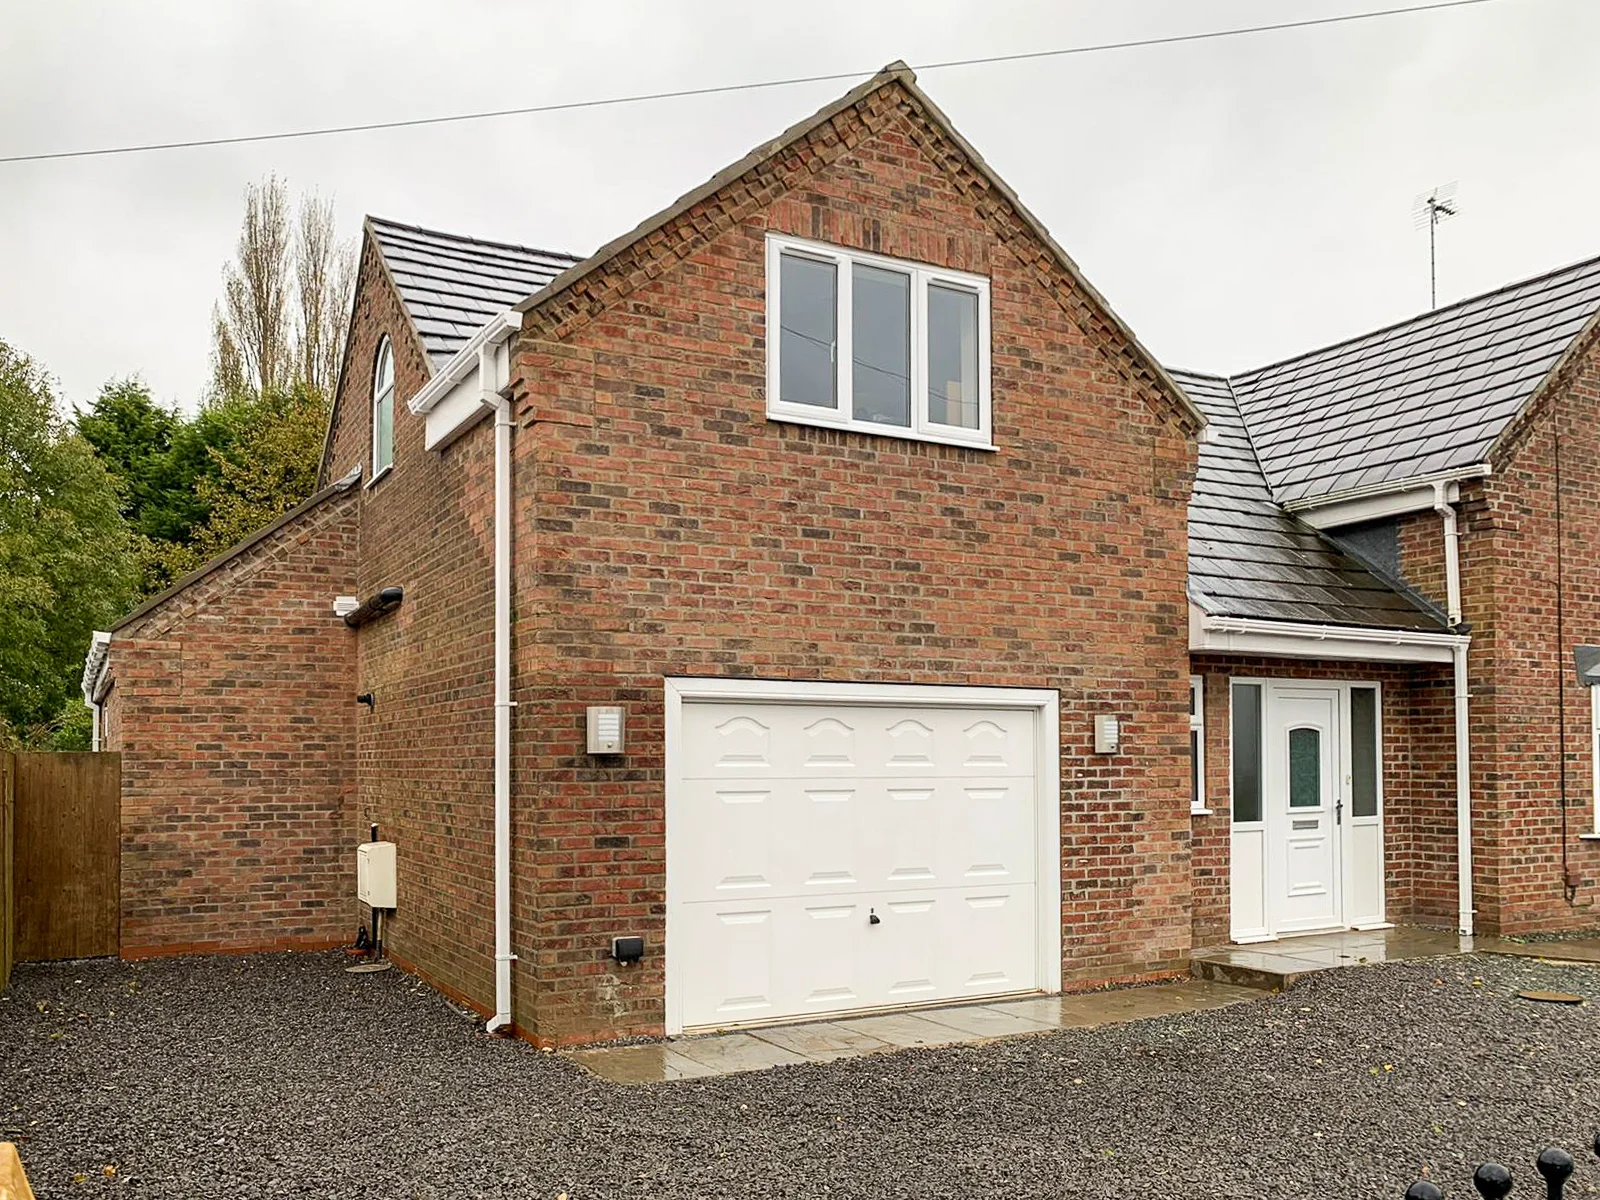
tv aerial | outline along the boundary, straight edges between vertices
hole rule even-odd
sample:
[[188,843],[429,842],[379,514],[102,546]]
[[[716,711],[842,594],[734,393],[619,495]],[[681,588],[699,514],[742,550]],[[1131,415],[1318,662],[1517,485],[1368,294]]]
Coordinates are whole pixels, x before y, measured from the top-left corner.
[[1457,182],[1450,182],[1436,186],[1430,191],[1419,194],[1414,203],[1413,215],[1415,227],[1419,229],[1426,225],[1429,233],[1430,274],[1430,308],[1437,308],[1436,257],[1436,230],[1441,221],[1458,215],[1460,208],[1456,198]]

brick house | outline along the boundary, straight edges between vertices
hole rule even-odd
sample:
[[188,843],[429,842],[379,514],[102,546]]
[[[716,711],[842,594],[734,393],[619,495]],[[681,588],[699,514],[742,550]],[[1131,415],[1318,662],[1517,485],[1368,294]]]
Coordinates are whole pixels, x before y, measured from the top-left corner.
[[[367,220],[348,351],[323,458],[324,489],[274,526],[96,637],[84,675],[104,743],[125,756],[123,953],[334,943],[355,932],[354,847],[373,822],[397,848],[398,894],[384,937],[394,958],[504,1027],[556,1044],[1182,974],[1195,947],[1310,929],[1409,921],[1517,931],[1583,928],[1590,889],[1591,699],[1574,674],[1565,692],[1569,808],[1558,808],[1551,746],[1573,646],[1600,641],[1600,581],[1559,547],[1595,528],[1595,363],[1580,330],[1600,307],[1600,265],[1558,274],[1320,354],[1230,379],[1164,370],[898,63],[586,259]],[[1565,443],[1561,525],[1547,502],[1556,430]],[[614,937],[642,937],[642,959],[618,962]],[[1562,635],[1548,631],[1561,563]]]

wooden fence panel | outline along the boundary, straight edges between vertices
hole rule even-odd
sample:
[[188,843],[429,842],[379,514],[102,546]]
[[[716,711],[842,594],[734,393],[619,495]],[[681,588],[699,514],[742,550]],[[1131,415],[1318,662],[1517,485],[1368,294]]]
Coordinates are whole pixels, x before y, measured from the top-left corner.
[[13,874],[14,830],[14,757],[8,752],[0,751],[0,990],[8,984],[11,968],[14,961],[14,934],[15,916]]
[[14,755],[15,828],[14,835],[15,958],[21,962],[115,955],[119,947],[120,819],[120,756],[113,753],[27,753]]

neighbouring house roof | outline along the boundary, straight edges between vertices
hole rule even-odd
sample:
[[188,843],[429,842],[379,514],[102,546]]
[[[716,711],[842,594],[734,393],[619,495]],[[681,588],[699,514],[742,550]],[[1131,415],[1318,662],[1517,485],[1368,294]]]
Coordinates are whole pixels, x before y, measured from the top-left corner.
[[1443,631],[1446,622],[1437,611],[1384,578],[1275,502],[1227,379],[1174,369],[1171,373],[1207,415],[1210,439],[1201,444],[1197,472],[1189,507],[1189,588],[1191,599],[1209,614],[1323,624]]
[[1290,505],[1378,484],[1392,483],[1486,462],[1491,448],[1600,309],[1600,258],[1595,258],[1455,303],[1363,336],[1228,378],[1275,500]]
[[449,360],[489,318],[508,310],[580,261],[580,256],[440,232],[369,216],[366,223],[435,370]]

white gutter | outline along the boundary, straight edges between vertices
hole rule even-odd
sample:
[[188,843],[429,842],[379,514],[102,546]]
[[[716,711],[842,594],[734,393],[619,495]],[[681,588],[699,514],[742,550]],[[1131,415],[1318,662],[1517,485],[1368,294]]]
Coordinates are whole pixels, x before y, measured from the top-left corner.
[[1447,595],[1447,614],[1452,627],[1458,626],[1462,619],[1460,583],[1459,536],[1456,510],[1448,497],[1449,485],[1444,481],[1435,481],[1434,510],[1442,516],[1443,524]]
[[457,385],[482,366],[481,350],[486,347],[495,347],[504,342],[510,334],[521,328],[522,315],[515,311],[507,311],[494,316],[470,338],[467,342],[408,402],[408,409],[414,414],[423,415],[429,412]]
[[1472,819],[1470,797],[1470,764],[1469,695],[1467,665],[1467,645],[1457,646],[1453,655],[1457,831],[1458,929],[1460,936],[1471,937],[1474,931],[1474,901],[1472,867]]
[[1469,641],[1465,635],[1420,630],[1326,625],[1205,614],[1198,605],[1190,605],[1190,651],[1196,653],[1231,653],[1360,661],[1421,662],[1449,663],[1457,647]]
[[92,714],[92,735],[91,750],[100,750],[102,711],[102,704],[106,690],[106,677],[109,666],[109,650],[112,638],[112,633],[98,630],[93,632],[81,680],[81,689],[85,702],[90,706]]
[[1442,483],[1457,483],[1470,479],[1489,477],[1493,471],[1490,463],[1481,462],[1468,466],[1346,489],[1331,493],[1283,502],[1281,507],[1292,513],[1299,514],[1338,504],[1423,489]]
[[1265,633],[1315,640],[1337,640],[1367,642],[1386,645],[1454,646],[1467,640],[1463,635],[1407,629],[1394,629],[1302,623],[1251,618],[1205,615],[1202,619],[1206,628],[1222,632]]

